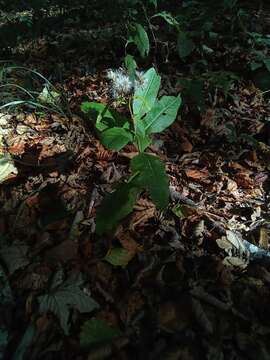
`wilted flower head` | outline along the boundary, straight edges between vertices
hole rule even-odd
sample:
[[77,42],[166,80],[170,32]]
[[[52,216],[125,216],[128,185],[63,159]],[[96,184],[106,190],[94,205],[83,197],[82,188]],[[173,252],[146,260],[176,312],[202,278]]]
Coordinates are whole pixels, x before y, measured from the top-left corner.
[[107,71],[107,78],[112,81],[111,82],[111,90],[113,98],[117,99],[131,94],[136,88],[137,86],[142,85],[143,79],[143,74],[145,73],[137,71],[136,74],[136,80],[132,81],[124,69],[120,68],[116,70],[111,69]]

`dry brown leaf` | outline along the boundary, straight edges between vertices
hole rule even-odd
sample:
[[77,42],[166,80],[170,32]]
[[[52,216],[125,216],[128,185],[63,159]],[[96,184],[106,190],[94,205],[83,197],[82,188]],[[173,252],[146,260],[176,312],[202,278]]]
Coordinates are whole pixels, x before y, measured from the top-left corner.
[[180,140],[180,145],[181,149],[185,152],[191,153],[193,149],[193,146],[191,142],[189,141],[188,136],[188,131],[184,128],[177,122],[175,122],[172,126],[172,131],[178,135]]
[[263,227],[260,228],[259,239],[259,245],[264,249],[268,250],[269,246],[269,230]]
[[229,178],[227,178],[227,190],[230,192],[234,193],[238,188],[238,187],[237,183],[233,180]]
[[158,315],[158,320],[161,328],[171,331],[175,330],[180,331],[190,326],[193,320],[192,317],[193,317],[192,312],[190,300],[188,297],[184,297],[177,302],[168,301],[163,303],[159,306]]
[[228,165],[230,169],[231,168],[235,170],[240,170],[238,171],[242,172],[250,173],[250,171],[246,168],[240,164],[236,162],[232,161],[230,161]]
[[52,144],[50,145],[42,145],[42,148],[39,154],[38,159],[40,161],[49,157],[52,157],[59,154],[67,152],[66,151],[65,145],[56,144]]
[[130,294],[129,295],[127,300],[125,300],[125,305],[122,310],[121,313],[121,318],[125,323],[126,321],[128,322],[141,310],[145,303],[145,301],[141,294],[137,291]]
[[25,142],[21,141],[17,143],[8,147],[7,150],[8,153],[12,155],[19,156],[17,155],[22,155],[25,151]]
[[193,145],[192,144],[187,138],[183,136],[181,139],[181,143],[180,145],[182,150],[185,152],[191,153],[193,149]]
[[48,317],[47,314],[45,314],[41,315],[36,321],[36,323],[37,331],[40,333],[45,332],[48,328],[49,324],[50,326],[51,321]]
[[236,174],[234,178],[238,186],[245,189],[250,189],[254,187],[255,183],[256,182],[252,179],[250,177],[249,173],[245,172],[241,172],[237,174]]
[[152,202],[146,199],[139,199],[137,203],[134,208],[134,210],[135,210],[131,216],[129,223],[129,229],[134,230],[136,226],[141,225],[141,226],[150,219],[154,217],[155,215],[156,209]]
[[223,264],[227,266],[232,266],[237,267],[241,269],[245,269],[247,267],[248,263],[248,261],[244,259],[238,257],[228,256],[223,260]]
[[200,182],[209,183],[211,182],[209,178],[210,175],[207,169],[205,168],[203,169],[189,169],[185,170],[185,173],[187,177],[192,178],[192,179]]
[[51,249],[47,250],[44,255],[45,259],[52,262],[66,262],[75,258],[76,258],[78,250],[78,244],[75,242],[71,240],[66,240]]
[[208,108],[206,112],[202,118],[201,123],[201,125],[206,127],[207,128],[211,129],[215,128],[216,123],[215,122],[215,110],[211,108]]
[[36,194],[34,195],[33,195],[29,197],[25,200],[26,204],[30,207],[34,207],[38,206],[39,202],[39,196],[40,195]]
[[116,233],[116,237],[119,241],[124,249],[125,249],[132,254],[136,254],[137,252],[141,250],[141,246],[136,242],[132,236],[130,231],[128,230],[125,231],[122,225],[120,225],[117,230]]

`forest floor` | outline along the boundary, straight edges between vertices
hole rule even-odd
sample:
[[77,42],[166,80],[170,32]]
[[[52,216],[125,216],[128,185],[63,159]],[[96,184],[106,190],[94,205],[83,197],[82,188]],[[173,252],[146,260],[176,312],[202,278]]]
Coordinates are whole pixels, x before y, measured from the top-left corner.
[[[1,184],[0,193],[1,272],[0,347],[8,343],[4,358],[16,360],[87,359],[166,359],[197,360],[270,359],[270,260],[268,251],[270,235],[270,201],[269,188],[270,148],[267,122],[270,116],[270,102],[251,82],[232,84],[228,100],[218,91],[206,100],[207,107],[203,113],[193,112],[184,104],[175,123],[163,134],[156,136],[155,144],[148,150],[164,160],[170,180],[170,206],[164,213],[157,210],[146,194],[138,200],[134,211],[117,229],[114,235],[98,237],[95,233],[95,213],[105,193],[112,190],[114,183],[128,174],[128,163],[137,150],[129,145],[119,152],[105,150],[95,133],[91,120],[84,118],[79,109],[83,100],[107,103],[111,100],[106,69],[122,66],[113,52],[90,54],[73,43],[58,54],[56,41],[42,39],[19,52],[20,64],[38,71],[45,76],[61,74],[62,82],[51,80],[66,96],[70,115],[68,120],[64,116],[36,111],[23,111],[8,115],[2,114],[0,121],[1,132],[5,134],[5,152],[11,155],[16,172]],[[177,84],[178,70],[173,63],[165,72],[157,68],[162,78],[162,93],[175,96],[182,89]],[[251,244],[265,252],[252,254]],[[89,58],[95,55],[94,66]],[[119,254],[114,257],[107,254]]]

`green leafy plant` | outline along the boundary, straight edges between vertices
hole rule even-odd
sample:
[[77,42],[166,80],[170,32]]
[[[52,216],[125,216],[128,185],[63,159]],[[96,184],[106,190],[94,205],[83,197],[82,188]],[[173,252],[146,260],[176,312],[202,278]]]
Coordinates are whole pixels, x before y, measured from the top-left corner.
[[150,47],[149,40],[147,33],[143,26],[139,23],[130,23],[128,29],[128,40],[126,46],[130,43],[134,43],[137,47],[142,58],[149,54]]
[[134,89],[134,93],[130,100],[130,104],[131,120],[125,118],[114,110],[102,104],[86,102],[81,105],[81,109],[85,113],[96,116],[96,127],[102,144],[109,149],[119,151],[126,145],[130,143],[134,144],[140,153],[131,160],[131,176],[127,181],[117,185],[116,189],[105,197],[97,213],[96,224],[96,232],[100,234],[110,231],[115,228],[118,222],[131,212],[138,196],[142,191],[146,190],[158,208],[163,209],[167,206],[169,196],[168,183],[169,183],[164,164],[158,157],[144,151],[152,142],[152,134],[161,132],[171,125],[174,121],[181,104],[181,100],[180,96],[164,96],[158,99],[158,92],[160,87],[161,79],[154,68],[150,68],[147,72],[140,76],[139,80],[135,82]]

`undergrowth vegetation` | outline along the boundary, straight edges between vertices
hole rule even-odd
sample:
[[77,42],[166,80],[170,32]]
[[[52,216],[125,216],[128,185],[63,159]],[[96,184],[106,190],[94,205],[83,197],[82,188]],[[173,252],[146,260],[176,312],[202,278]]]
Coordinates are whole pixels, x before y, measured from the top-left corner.
[[[261,159],[269,164],[270,154],[269,98],[270,84],[270,29],[269,6],[266,1],[255,2],[240,0],[170,0],[82,0],[78,3],[70,0],[48,0],[12,1],[0,0],[0,183],[3,188],[0,198],[0,359],[24,360],[133,358],[146,359],[153,344],[154,351],[148,359],[225,359],[241,359],[246,345],[259,339],[250,359],[269,359],[259,347],[269,332],[269,324],[256,323],[250,314],[253,304],[247,303],[247,314],[243,315],[237,302],[250,278],[252,290],[269,292],[269,271],[262,272],[266,285],[250,276],[241,284],[244,272],[237,273],[234,291],[229,290],[236,273],[224,271],[224,265],[246,270],[250,255],[238,231],[252,231],[264,222],[262,214],[269,212],[269,196],[263,192],[270,166],[255,162]],[[206,316],[200,301],[231,317],[225,330],[222,319],[217,325],[222,340],[214,338],[215,329],[210,322],[218,316]],[[259,244],[266,252],[269,247],[266,228],[259,231]],[[240,323],[236,339],[228,334],[236,320]],[[193,345],[195,337],[201,341],[200,353],[196,353]],[[255,332],[254,340],[244,332],[245,326]],[[227,339],[238,344],[237,350],[227,347]],[[23,323],[19,332],[11,321]],[[5,308],[12,319],[4,315]],[[183,347],[179,350],[179,338]]]

